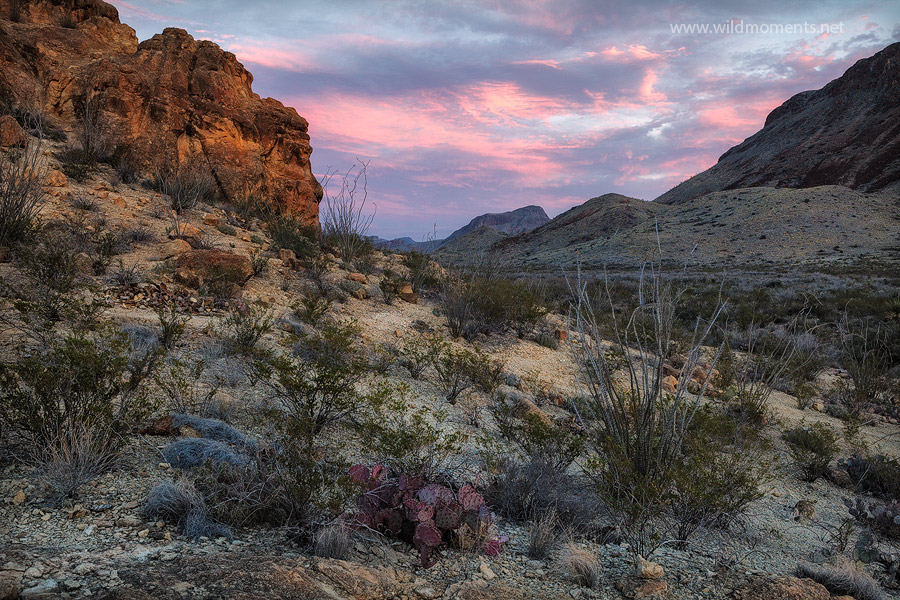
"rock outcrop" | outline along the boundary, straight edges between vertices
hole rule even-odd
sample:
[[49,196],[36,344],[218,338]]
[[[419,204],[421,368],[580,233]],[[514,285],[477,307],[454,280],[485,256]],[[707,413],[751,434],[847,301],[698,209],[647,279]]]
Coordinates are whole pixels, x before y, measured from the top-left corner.
[[658,203],[678,204],[711,192],[750,187],[808,188],[825,185],[840,185],[856,190],[872,192],[900,182],[900,82],[900,42],[891,45],[869,58],[859,60],[840,77],[819,90],[803,92],[792,97],[768,115],[763,129],[722,155],[716,165],[684,182],[656,199]]
[[130,150],[130,155],[145,174],[177,164],[194,163],[212,173],[223,197],[236,202],[249,194],[264,194],[281,208],[311,223],[316,223],[322,190],[311,170],[308,124],[296,111],[271,98],[262,99],[252,91],[252,76],[235,57],[210,41],[196,41],[185,30],[170,28],[139,44],[133,29],[119,22],[116,8],[100,0],[0,0],[0,93],[21,109],[39,110],[71,135],[80,133],[88,122],[98,133],[107,150]]

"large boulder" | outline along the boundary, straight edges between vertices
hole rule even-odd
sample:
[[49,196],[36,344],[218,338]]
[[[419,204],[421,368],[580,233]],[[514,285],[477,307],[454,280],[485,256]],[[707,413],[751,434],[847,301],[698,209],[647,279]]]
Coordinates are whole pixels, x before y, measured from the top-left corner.
[[831,594],[824,586],[810,579],[793,577],[784,577],[776,579],[759,578],[752,581],[743,589],[737,590],[734,595],[735,600],[831,600]]
[[217,289],[231,291],[248,280],[253,274],[252,265],[247,257],[215,249],[208,250],[190,250],[177,256],[175,278],[178,282],[191,288],[195,288],[215,286]]
[[99,0],[16,0],[21,7],[17,21],[5,20],[10,13],[10,0],[0,0],[0,93],[22,107],[32,106],[37,98],[44,99],[42,109],[71,133],[78,133],[84,125],[85,106],[89,106],[95,125],[109,151],[118,146],[132,149],[131,158],[145,174],[179,164],[189,164],[211,172],[222,197],[235,202],[251,192],[263,192],[280,208],[302,218],[308,224],[316,224],[322,189],[311,172],[308,124],[296,111],[271,98],[263,99],[252,91],[252,76],[234,56],[210,41],[197,41],[184,30],[171,28],[139,44],[133,29],[120,23],[115,7]]

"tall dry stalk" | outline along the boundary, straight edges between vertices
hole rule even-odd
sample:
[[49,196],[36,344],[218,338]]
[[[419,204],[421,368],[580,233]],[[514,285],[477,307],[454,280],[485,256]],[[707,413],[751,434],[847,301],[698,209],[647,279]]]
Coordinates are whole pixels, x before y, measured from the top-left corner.
[[[644,555],[652,551],[662,541],[654,521],[665,509],[665,501],[671,487],[671,476],[681,458],[685,437],[710,382],[710,375],[722,350],[718,349],[710,365],[704,366],[702,347],[710,336],[724,306],[721,302],[711,308],[709,320],[695,323],[675,392],[663,394],[664,359],[672,343],[675,314],[681,293],[664,280],[659,261],[641,268],[637,294],[637,307],[629,314],[617,315],[607,276],[605,288],[612,318],[606,330],[598,322],[598,308],[588,291],[588,285],[579,265],[570,314],[570,328],[577,336],[572,345],[580,366],[578,382],[582,392],[575,406],[578,421],[590,435],[595,458],[589,468],[597,480],[603,499],[625,521],[623,532],[636,553]],[[614,353],[627,358],[620,372],[600,344],[602,339],[610,339]],[[688,394],[689,383],[696,370],[706,371],[698,396]]]
[[44,188],[47,173],[46,166],[41,160],[41,138],[27,140],[24,149],[13,149],[4,154],[0,151],[0,245],[7,246],[25,239],[34,227],[39,213],[46,199]]
[[[320,220],[323,236],[335,245],[337,253],[344,262],[351,263],[371,243],[367,238],[369,229],[374,219],[375,211],[366,215],[367,193],[367,169],[369,163],[357,159],[356,163],[345,172],[329,171],[323,179],[322,184],[324,194],[320,209]],[[328,187],[335,178],[340,179],[340,189],[335,195]]]

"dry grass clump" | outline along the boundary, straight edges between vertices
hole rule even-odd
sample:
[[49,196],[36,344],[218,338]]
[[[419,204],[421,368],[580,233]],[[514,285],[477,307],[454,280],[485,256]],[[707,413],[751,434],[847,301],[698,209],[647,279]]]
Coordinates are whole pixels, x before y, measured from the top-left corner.
[[152,488],[143,511],[145,518],[166,520],[178,526],[182,534],[192,539],[201,537],[214,538],[223,537],[231,539],[232,535],[231,530],[225,526],[215,522],[210,518],[207,506],[202,496],[189,481],[182,480],[178,482],[161,482]]
[[322,558],[345,559],[349,553],[351,542],[350,530],[342,521],[334,521],[321,528],[317,534],[315,542],[314,551],[315,555]]
[[543,560],[550,556],[555,549],[559,541],[558,520],[555,511],[551,510],[536,518],[529,528],[528,548],[527,549],[528,556],[534,559]]
[[852,562],[848,560],[843,560],[833,566],[828,564],[820,565],[809,563],[801,563],[797,569],[798,576],[809,578],[824,586],[833,594],[849,595],[859,600],[886,600],[887,597],[875,580]]
[[560,569],[570,574],[580,586],[592,589],[598,588],[600,577],[600,566],[597,557],[569,541],[564,548],[558,561],[558,565]]
[[79,488],[114,468],[118,461],[117,448],[109,443],[109,437],[95,435],[93,428],[77,425],[69,430],[59,434],[39,450],[35,461],[41,473],[41,479],[54,493],[57,499],[75,498]]

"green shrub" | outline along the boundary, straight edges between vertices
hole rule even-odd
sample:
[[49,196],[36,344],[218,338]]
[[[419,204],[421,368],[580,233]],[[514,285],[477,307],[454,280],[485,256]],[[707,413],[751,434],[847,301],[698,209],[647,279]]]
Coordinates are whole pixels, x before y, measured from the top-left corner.
[[487,393],[491,393],[498,387],[502,365],[492,360],[478,348],[470,349],[466,348],[456,349],[448,345],[434,363],[439,383],[445,395],[445,399],[451,404],[455,404],[460,394],[469,389],[475,387]]
[[840,467],[846,470],[858,491],[872,494],[885,500],[900,499],[900,460],[880,454],[874,454],[863,457],[857,454],[845,460],[840,461]]
[[419,251],[414,250],[404,255],[403,263],[409,270],[409,279],[414,292],[421,293],[437,289],[439,285],[441,277],[439,268],[431,257]]
[[401,283],[395,276],[393,272],[389,270],[385,270],[379,284],[385,304],[390,305],[398,298],[401,288]]
[[237,235],[237,230],[232,226],[226,223],[222,223],[217,226],[217,229],[221,234],[233,237]]
[[48,346],[27,350],[23,348],[20,355],[13,360],[0,363],[0,421],[7,427],[25,434],[36,444],[50,444],[61,439],[81,427],[90,429],[97,443],[118,446],[122,435],[149,416],[155,405],[145,388],[144,382],[155,370],[163,351],[155,347],[135,348],[126,333],[106,328],[93,332],[74,332],[56,337]]
[[259,250],[255,250],[250,253],[249,259],[254,276],[259,276],[265,273],[269,265],[269,258]]
[[82,183],[97,171],[97,162],[81,149],[68,149],[55,155],[60,162],[60,169],[67,177],[79,183]]
[[512,416],[512,411],[504,400],[496,401],[493,412],[499,431],[508,443],[518,448],[527,460],[543,463],[563,473],[585,449],[585,439],[583,433],[574,428],[543,419],[537,414],[527,413],[521,419]]
[[456,431],[441,428],[440,424],[446,421],[447,413],[443,410],[433,410],[425,406],[417,408],[412,408],[406,399],[408,387],[402,386],[396,390],[385,389],[370,398],[371,412],[359,421],[357,428],[362,445],[362,450],[367,460],[390,467],[393,472],[419,474],[427,478],[436,476],[445,469],[450,458],[458,454],[466,436]]
[[300,220],[284,216],[274,216],[267,221],[267,231],[276,250],[284,249],[293,251],[296,257],[303,262],[313,259],[321,253],[316,238],[316,230],[308,226],[304,226]]
[[157,316],[159,327],[159,333],[158,338],[161,345],[167,349],[172,349],[185,332],[186,326],[189,318],[179,313],[176,305],[173,303],[166,307],[162,305],[158,306],[155,311]]
[[294,305],[293,309],[294,313],[301,322],[308,324],[312,326],[317,326],[321,319],[331,310],[332,302],[328,297],[321,294],[314,290],[308,289],[301,294],[299,303]]
[[220,324],[223,334],[231,351],[242,354],[250,354],[257,350],[258,345],[263,336],[271,330],[273,319],[271,310],[260,304],[251,303],[233,302],[230,306],[227,314],[221,319]]
[[419,379],[429,367],[434,365],[437,360],[447,351],[448,344],[441,336],[434,334],[425,334],[405,340],[398,350],[401,365],[405,368],[414,379]]
[[785,432],[782,437],[788,445],[794,463],[801,471],[803,479],[808,482],[812,482],[824,475],[830,462],[837,454],[839,449],[837,443],[838,435],[831,427],[820,422],[807,427],[802,424],[796,428]]
[[539,331],[535,336],[535,342],[544,347],[553,350],[557,350],[559,346],[559,342],[556,337],[552,334],[546,331]]
[[469,273],[459,273],[444,284],[441,297],[441,307],[453,337],[473,338],[478,334],[501,333],[512,329],[521,336],[532,330],[546,313],[538,294],[525,282],[501,278],[493,274],[473,272]]

